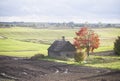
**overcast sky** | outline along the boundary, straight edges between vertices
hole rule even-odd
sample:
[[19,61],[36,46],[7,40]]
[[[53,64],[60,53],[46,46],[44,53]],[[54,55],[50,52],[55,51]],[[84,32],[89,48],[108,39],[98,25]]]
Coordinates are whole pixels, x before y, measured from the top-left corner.
[[0,21],[19,21],[36,22],[69,22],[71,21],[79,23],[84,22],[105,22],[120,23],[120,0],[0,0]]

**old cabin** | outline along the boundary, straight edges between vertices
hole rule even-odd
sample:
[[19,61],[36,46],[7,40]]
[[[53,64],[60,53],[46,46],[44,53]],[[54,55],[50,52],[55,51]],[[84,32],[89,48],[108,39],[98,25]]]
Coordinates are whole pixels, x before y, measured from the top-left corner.
[[73,58],[75,54],[75,50],[76,50],[74,46],[68,41],[66,41],[64,36],[63,35],[62,40],[58,40],[54,41],[52,45],[48,48],[48,56],[51,57],[59,59],[64,59]]

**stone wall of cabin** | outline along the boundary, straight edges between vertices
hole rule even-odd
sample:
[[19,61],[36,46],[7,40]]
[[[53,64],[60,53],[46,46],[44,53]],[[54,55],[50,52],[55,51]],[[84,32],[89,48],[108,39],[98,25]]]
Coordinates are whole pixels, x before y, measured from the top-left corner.
[[52,58],[58,57],[59,53],[58,51],[58,53],[56,52],[49,51],[48,54],[49,57],[54,57]]
[[60,52],[60,55],[65,58],[74,58],[75,52],[73,51],[67,51],[65,52]]
[[48,56],[51,57],[58,59],[61,59],[65,60],[69,58],[74,58],[75,52],[73,51],[69,52],[71,51],[59,52],[50,52],[49,50]]

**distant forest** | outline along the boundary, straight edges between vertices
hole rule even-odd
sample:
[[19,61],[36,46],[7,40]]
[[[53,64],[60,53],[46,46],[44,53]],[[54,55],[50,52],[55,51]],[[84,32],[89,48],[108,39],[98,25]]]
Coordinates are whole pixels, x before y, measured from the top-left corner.
[[85,22],[87,23],[76,23],[72,22],[64,23],[66,22],[60,23],[56,23],[42,22],[0,22],[0,28],[11,27],[24,27],[39,28],[77,28],[86,26],[89,27],[98,28],[113,27],[120,28],[120,24],[116,24],[106,23],[100,23],[102,22],[96,23],[91,23],[93,24],[89,23]]

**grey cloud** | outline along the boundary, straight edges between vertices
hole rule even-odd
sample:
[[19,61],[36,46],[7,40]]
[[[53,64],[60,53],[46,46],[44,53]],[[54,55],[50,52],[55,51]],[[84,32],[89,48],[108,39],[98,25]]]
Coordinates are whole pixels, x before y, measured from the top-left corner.
[[107,18],[120,18],[120,12],[119,8],[120,2],[119,0],[1,0],[0,3],[0,16],[25,16],[29,15],[46,16],[60,16],[64,18],[64,17],[69,16],[80,16],[86,18],[90,16],[90,17],[94,17],[95,19],[95,17],[102,18],[102,17]]

